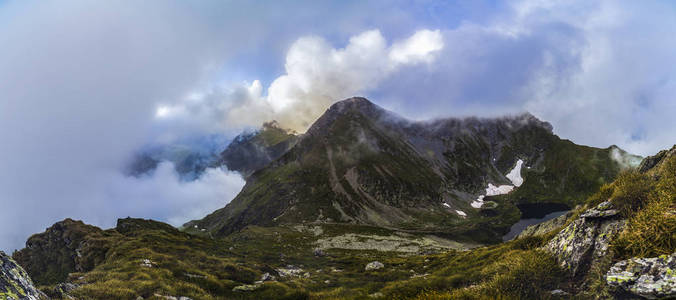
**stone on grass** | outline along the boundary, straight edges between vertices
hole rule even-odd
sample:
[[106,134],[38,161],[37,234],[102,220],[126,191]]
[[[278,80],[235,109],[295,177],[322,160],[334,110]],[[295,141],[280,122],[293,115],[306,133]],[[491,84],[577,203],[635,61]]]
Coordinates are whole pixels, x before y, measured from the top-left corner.
[[365,266],[365,270],[368,271],[377,270],[383,268],[384,268],[384,264],[378,261],[374,261],[369,263]]

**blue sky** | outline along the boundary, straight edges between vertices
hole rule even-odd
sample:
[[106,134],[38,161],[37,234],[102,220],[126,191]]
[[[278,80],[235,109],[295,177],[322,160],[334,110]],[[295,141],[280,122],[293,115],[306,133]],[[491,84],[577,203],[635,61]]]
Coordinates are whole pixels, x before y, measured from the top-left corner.
[[0,206],[7,208],[0,211],[0,249],[19,248],[28,236],[67,216],[105,227],[113,225],[117,217],[151,217],[177,225],[224,206],[239,190],[244,182],[236,173],[215,169],[193,182],[181,182],[167,163],[154,176],[140,179],[126,177],[119,171],[136,151],[150,143],[166,143],[195,136],[219,134],[229,137],[274,118],[287,127],[302,131],[333,102],[355,95],[367,96],[376,103],[414,120],[453,116],[495,116],[529,111],[554,126],[555,133],[576,143],[601,147],[615,144],[633,153],[648,155],[676,144],[676,53],[676,7],[669,1],[310,1],[0,1],[0,155]]

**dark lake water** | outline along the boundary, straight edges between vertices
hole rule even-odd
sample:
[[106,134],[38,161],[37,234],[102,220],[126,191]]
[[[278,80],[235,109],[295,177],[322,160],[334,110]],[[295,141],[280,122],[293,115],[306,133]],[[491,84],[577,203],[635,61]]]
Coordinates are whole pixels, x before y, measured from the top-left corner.
[[527,204],[517,205],[522,214],[521,218],[518,222],[511,226],[510,231],[502,237],[503,241],[508,241],[514,238],[526,228],[526,227],[550,220],[565,214],[571,209],[564,204],[550,203],[541,203],[539,204]]

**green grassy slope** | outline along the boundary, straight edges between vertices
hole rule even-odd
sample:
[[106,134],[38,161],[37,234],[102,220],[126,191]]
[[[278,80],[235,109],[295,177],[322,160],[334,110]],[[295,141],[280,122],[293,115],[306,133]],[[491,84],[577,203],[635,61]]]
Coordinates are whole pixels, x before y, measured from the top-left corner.
[[[343,224],[313,224],[266,227],[249,226],[224,238],[210,238],[207,232],[197,235],[182,232],[160,222],[136,219],[120,219],[116,228],[104,230],[75,221],[67,220],[31,238],[30,247],[14,254],[15,259],[26,268],[45,292],[57,297],[51,286],[65,278],[79,286],[68,294],[81,299],[160,299],[165,296],[185,296],[197,299],[555,299],[550,291],[560,288],[575,294],[568,297],[591,300],[597,296],[610,297],[603,276],[612,262],[635,256],[653,256],[673,253],[676,249],[676,221],[674,212],[676,205],[676,155],[666,157],[644,172],[626,171],[612,183],[604,185],[578,208],[569,222],[586,209],[608,199],[617,205],[628,220],[628,227],[614,239],[604,263],[581,278],[569,278],[552,256],[539,250],[557,231],[538,237],[530,237],[465,251],[448,250],[431,253],[379,251],[373,249],[353,250],[328,247],[319,253],[315,251],[318,241],[353,234],[360,236],[350,243],[364,242],[375,243],[372,238],[402,234],[380,227]],[[77,271],[63,260],[78,252],[83,257],[96,257],[87,270]],[[365,265],[373,261],[381,261],[385,268],[365,272]],[[265,272],[275,276],[275,281],[257,282]],[[429,234],[409,234],[410,243]],[[297,270],[295,274],[282,276],[284,270]],[[44,274],[61,274],[51,277]],[[84,246],[72,248],[71,244]]]

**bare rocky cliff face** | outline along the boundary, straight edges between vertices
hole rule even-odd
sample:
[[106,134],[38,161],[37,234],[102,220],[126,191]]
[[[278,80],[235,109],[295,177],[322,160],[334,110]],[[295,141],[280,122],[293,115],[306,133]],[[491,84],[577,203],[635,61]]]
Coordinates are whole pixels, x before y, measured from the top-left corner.
[[26,271],[11,258],[1,251],[0,252],[0,298],[10,300],[30,300],[47,299],[47,296],[40,291],[34,286],[33,282]]

